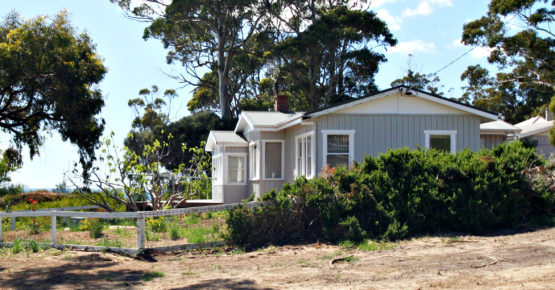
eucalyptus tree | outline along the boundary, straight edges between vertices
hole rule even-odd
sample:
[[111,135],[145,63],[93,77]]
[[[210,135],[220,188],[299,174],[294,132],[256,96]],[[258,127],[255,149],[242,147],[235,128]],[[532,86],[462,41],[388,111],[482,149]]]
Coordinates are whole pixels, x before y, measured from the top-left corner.
[[109,0],[119,4],[126,12],[129,17],[137,20],[150,22],[144,33],[144,39],[152,38],[159,39],[169,51],[166,58],[168,63],[181,63],[185,70],[185,74],[180,74],[179,79],[186,84],[197,87],[202,81],[205,71],[217,71],[218,81],[217,85],[219,110],[223,119],[231,119],[231,108],[232,96],[230,92],[230,75],[235,68],[233,62],[234,57],[244,49],[247,42],[261,27],[263,15],[260,2],[256,0],[174,0],[170,2],[158,0],[145,0],[138,6],[133,6],[134,1],[128,0]]
[[544,111],[553,94],[553,87],[555,80],[555,67],[554,34],[551,28],[555,13],[554,9],[555,1],[541,0],[525,0],[521,1],[501,0],[491,0],[487,15],[464,25],[463,29],[462,40],[464,44],[482,47],[491,50],[487,61],[498,66],[499,72],[494,77],[490,77],[486,69],[478,66],[470,66],[461,78],[468,81],[466,89],[466,94],[475,101],[476,105],[483,106],[489,109],[503,109],[502,113],[507,115],[509,121],[518,122],[532,115]]
[[385,56],[374,49],[380,46],[386,47],[395,45],[397,41],[390,32],[385,23],[377,17],[375,13],[362,7],[348,6],[348,1],[339,0],[333,1],[312,0],[308,1],[264,0],[265,7],[273,18],[272,23],[280,34],[276,48],[272,51],[276,70],[275,77],[278,89],[305,100],[296,103],[297,109],[313,109],[352,97],[364,95],[376,90],[373,79],[380,63],[386,61]]
[[104,77],[106,70],[95,50],[95,46],[87,34],[78,32],[70,25],[66,11],[62,11],[54,17],[41,17],[25,20],[15,13],[10,13],[0,25],[0,128],[12,136],[12,143],[19,154],[25,145],[33,158],[38,152],[44,140],[44,133],[58,131],[64,141],[70,141],[79,147],[80,161],[83,167],[85,178],[95,156],[95,151],[104,127],[104,120],[97,116],[105,103],[97,85]]

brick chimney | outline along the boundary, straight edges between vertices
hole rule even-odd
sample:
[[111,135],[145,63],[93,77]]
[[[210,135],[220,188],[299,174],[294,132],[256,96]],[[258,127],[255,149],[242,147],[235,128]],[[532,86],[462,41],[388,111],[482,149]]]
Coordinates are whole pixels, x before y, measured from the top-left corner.
[[286,95],[276,95],[274,98],[275,101],[274,106],[274,110],[277,112],[289,112],[289,105],[288,96]]

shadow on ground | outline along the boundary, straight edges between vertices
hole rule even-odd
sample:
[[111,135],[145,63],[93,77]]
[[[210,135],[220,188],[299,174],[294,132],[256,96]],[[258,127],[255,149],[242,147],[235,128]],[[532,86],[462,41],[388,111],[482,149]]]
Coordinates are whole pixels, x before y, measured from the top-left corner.
[[119,264],[109,259],[96,254],[72,258],[66,264],[55,267],[41,267],[40,264],[34,269],[4,275],[0,276],[0,288],[25,289],[44,289],[63,288],[67,287],[68,289],[77,288],[84,288],[109,289],[141,285],[145,274],[145,271],[115,269],[113,270],[101,270],[104,268],[108,268]]
[[257,286],[255,281],[251,280],[243,280],[221,279],[209,279],[211,280],[206,280],[195,284],[189,285],[185,287],[179,288],[174,288],[171,290],[192,289],[241,289],[245,290],[256,289],[272,289],[270,288],[262,288]]

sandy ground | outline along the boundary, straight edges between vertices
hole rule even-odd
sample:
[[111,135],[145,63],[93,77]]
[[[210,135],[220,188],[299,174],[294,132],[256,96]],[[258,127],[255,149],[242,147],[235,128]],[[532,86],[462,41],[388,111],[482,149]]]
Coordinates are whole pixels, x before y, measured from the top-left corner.
[[[208,288],[263,289],[302,288],[325,289],[414,289],[445,288],[468,289],[484,288],[515,289],[555,289],[555,228],[551,228],[514,234],[485,236],[423,237],[397,243],[393,249],[380,251],[365,252],[355,249],[346,249],[335,246],[316,244],[297,246],[269,247],[258,251],[243,253],[219,252],[185,252],[155,255],[149,259],[139,259],[106,253],[88,253],[76,251],[45,250],[38,253],[0,254],[0,288],[15,289],[102,289],[125,288],[150,289],[195,289]],[[352,261],[338,261],[330,264],[331,259],[352,256]]]

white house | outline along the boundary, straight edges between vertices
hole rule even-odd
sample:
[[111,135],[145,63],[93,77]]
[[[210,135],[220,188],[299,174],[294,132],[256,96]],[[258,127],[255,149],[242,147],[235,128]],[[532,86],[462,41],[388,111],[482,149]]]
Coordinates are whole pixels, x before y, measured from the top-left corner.
[[325,165],[334,166],[345,165],[356,160],[361,162],[366,154],[375,155],[390,148],[408,147],[415,150],[418,146],[428,148],[434,148],[454,153],[465,148],[477,151],[480,147],[480,124],[497,120],[497,114],[435,95],[403,86],[398,86],[369,96],[308,112],[290,112],[286,96],[276,96],[275,111],[271,112],[242,111],[234,131],[210,131],[205,150],[213,155],[213,172],[212,199],[225,203],[238,202],[254,194],[258,197],[272,189],[280,189],[283,183],[293,181],[297,176],[315,177]]

